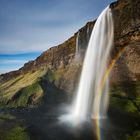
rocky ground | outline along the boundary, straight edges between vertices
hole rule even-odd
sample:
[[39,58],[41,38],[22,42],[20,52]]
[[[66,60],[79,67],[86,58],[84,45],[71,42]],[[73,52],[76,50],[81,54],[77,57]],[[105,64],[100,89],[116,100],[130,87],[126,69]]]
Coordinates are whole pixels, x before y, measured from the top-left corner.
[[[16,117],[16,119],[8,119],[10,118],[5,119],[5,118],[1,119],[0,126],[2,135],[0,136],[1,140],[23,140],[21,139],[28,140],[54,140],[59,139],[64,140],[68,139],[69,140],[96,140],[96,136],[95,125],[93,120],[89,120],[77,128],[73,127],[72,124],[68,123],[62,123],[59,119],[59,117],[65,112],[63,112],[61,107],[65,105],[64,103],[63,105],[55,106],[57,105],[53,106],[54,105],[48,106],[48,105],[42,108],[34,109],[18,109],[8,110],[2,111]],[[128,113],[120,112],[120,110],[114,109],[110,109],[108,115],[109,113],[109,117],[107,120],[103,120],[102,124],[104,124],[101,128],[102,136],[106,140],[131,140],[129,139],[135,140],[135,137],[137,138],[136,140],[138,140],[139,136],[138,135],[140,134],[134,134],[137,132],[134,132],[140,123],[140,118],[134,115]],[[18,135],[19,137],[16,136]]]

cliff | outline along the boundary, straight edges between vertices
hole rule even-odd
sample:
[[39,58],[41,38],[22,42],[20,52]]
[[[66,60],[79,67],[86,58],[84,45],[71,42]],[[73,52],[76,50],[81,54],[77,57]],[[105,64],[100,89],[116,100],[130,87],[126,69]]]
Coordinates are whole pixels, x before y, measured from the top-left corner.
[[[89,22],[69,39],[62,44],[51,48],[43,53],[36,59],[27,63],[21,68],[19,70],[0,75],[0,98],[1,106],[6,105],[11,107],[26,106],[31,104],[35,105],[40,103],[49,90],[49,89],[52,84],[55,88],[68,93],[73,93],[76,89],[78,82],[84,56],[88,43],[92,30],[96,21]],[[138,0],[119,0],[111,4],[110,7],[112,9],[114,21],[114,31],[115,35],[114,42],[114,46],[112,50],[111,57],[112,58],[110,61],[116,57],[119,52],[123,49],[121,56],[116,62],[111,72],[111,83],[115,83],[129,81],[140,81],[140,19],[140,11],[139,13],[140,1]],[[78,57],[76,52],[78,49]]]
[[140,13],[139,11],[140,1],[136,0],[120,0],[115,3],[112,3],[111,6],[113,12],[115,31],[115,41],[114,52],[118,53],[119,49],[124,47],[125,48],[121,56],[114,67],[112,71],[112,81],[116,82],[117,81],[135,81],[140,80],[140,46]]

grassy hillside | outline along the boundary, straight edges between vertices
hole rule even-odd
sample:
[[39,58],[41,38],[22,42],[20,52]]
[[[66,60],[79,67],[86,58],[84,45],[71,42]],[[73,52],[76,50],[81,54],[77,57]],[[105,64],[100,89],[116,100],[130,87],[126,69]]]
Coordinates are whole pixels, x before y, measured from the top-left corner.
[[42,69],[32,72],[29,72],[23,75],[20,75],[5,82],[5,81],[0,84],[0,103],[1,107],[5,107],[3,106],[10,107],[16,107],[20,106],[24,107],[28,105],[29,104],[34,104],[38,102],[39,102],[39,100],[43,95],[43,91],[39,83],[40,78],[46,73],[46,70]]

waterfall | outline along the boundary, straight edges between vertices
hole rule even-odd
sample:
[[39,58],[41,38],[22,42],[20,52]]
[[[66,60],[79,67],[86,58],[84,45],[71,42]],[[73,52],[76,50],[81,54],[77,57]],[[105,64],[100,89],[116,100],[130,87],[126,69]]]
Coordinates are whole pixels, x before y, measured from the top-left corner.
[[107,64],[108,58],[111,48],[113,45],[114,34],[113,23],[112,15],[111,10],[108,6],[107,8],[103,10],[103,11],[98,18],[94,26],[89,42],[84,61],[81,75],[77,93],[74,104],[73,103],[71,114],[70,112],[71,119],[75,120],[76,122],[85,120],[88,117],[98,119],[106,117],[106,112],[108,104],[109,94],[109,79],[107,74]]
[[87,28],[87,36],[89,33],[89,25]]
[[76,39],[76,46],[75,57],[76,61],[79,57],[79,40],[80,32],[78,31]]

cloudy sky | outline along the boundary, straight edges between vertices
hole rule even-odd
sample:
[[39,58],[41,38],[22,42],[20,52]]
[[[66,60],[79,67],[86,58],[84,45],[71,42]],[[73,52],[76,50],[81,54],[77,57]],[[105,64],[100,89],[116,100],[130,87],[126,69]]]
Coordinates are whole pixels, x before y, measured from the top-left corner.
[[36,58],[42,52],[55,45],[57,45],[63,42],[71,36],[80,28],[85,25],[87,21],[90,21],[96,18],[105,7],[114,0],[0,0],[0,73],[3,73],[20,68],[24,63],[28,61]]

